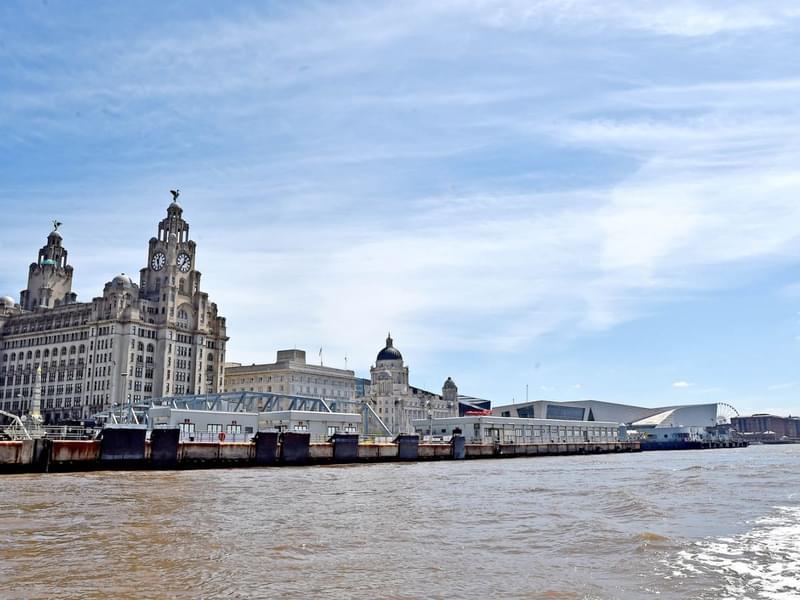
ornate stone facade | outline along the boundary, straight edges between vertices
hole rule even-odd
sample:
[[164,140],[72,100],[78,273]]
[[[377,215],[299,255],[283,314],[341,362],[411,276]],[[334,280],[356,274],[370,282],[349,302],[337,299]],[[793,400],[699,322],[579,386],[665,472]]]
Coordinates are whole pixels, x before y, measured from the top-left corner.
[[390,334],[386,340],[386,346],[378,353],[375,364],[371,369],[371,384],[365,399],[384,423],[394,434],[415,432],[411,421],[416,419],[457,417],[459,413],[457,388],[451,377],[446,380],[440,395],[409,385],[409,369],[404,363],[402,355],[393,345],[393,341]]
[[0,408],[21,415],[29,406],[36,369],[42,368],[42,412],[46,422],[88,418],[101,411],[118,410],[130,403],[164,395],[203,394],[222,390],[226,337],[225,319],[218,314],[217,307],[200,288],[201,273],[195,269],[196,245],[189,237],[189,226],[177,201],[173,201],[149,244],[146,267],[141,269],[139,285],[123,273],[104,285],[103,295],[80,304],[71,289],[73,269],[67,262],[67,252],[57,225],[29,269],[28,288],[21,292],[19,305],[8,297],[0,298]]

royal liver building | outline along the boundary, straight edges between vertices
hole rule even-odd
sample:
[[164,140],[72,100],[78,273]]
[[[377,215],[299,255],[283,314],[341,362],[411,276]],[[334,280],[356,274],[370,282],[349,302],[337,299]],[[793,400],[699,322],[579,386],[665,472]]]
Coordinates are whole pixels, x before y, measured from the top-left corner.
[[150,239],[146,267],[141,270],[138,284],[122,273],[104,285],[102,296],[81,304],[72,291],[73,267],[69,265],[58,222],[29,268],[27,288],[21,292],[19,305],[8,297],[0,298],[0,408],[21,415],[29,406],[37,371],[41,369],[42,414],[47,422],[86,418],[104,410],[120,411],[127,405],[158,396],[209,393],[222,390],[226,331],[225,320],[200,286],[202,276],[196,268],[196,243],[189,238],[189,225],[185,220],[175,192],[166,217],[158,225],[157,237]]

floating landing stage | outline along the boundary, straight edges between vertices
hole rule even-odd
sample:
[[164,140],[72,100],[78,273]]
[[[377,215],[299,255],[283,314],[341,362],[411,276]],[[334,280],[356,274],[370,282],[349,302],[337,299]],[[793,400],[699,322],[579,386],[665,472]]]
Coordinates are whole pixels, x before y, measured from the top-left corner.
[[422,442],[417,435],[401,435],[389,443],[365,443],[355,434],[336,434],[325,443],[312,443],[309,434],[292,432],[258,432],[251,442],[234,443],[222,442],[182,442],[179,429],[154,429],[147,440],[145,429],[104,429],[101,438],[96,440],[68,440],[44,439],[0,441],[0,473],[126,469],[188,469],[357,463],[504,458],[529,456],[590,454],[641,451],[640,443],[635,441],[523,444],[466,444],[463,436],[454,436],[447,442]]

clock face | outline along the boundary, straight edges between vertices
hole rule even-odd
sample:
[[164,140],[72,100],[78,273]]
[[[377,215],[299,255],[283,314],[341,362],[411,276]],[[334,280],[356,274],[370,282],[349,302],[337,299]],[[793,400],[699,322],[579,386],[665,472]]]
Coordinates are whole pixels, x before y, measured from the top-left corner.
[[156,271],[160,271],[165,265],[166,261],[166,255],[162,252],[158,252],[153,255],[151,262],[151,268]]
[[185,253],[181,253],[177,258],[177,266],[181,272],[186,272],[190,270],[191,264],[191,259],[189,255]]

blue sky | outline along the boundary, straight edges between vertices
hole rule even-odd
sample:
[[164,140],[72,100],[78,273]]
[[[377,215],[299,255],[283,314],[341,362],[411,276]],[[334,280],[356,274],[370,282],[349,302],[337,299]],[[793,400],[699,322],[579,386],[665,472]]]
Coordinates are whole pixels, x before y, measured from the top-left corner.
[[349,365],[365,376],[389,328],[410,367],[412,383],[435,390],[451,375],[463,393],[504,402],[529,398],[592,398],[649,405],[722,401],[748,412],[800,413],[800,72],[800,9],[796,2],[621,1],[307,2],[258,3],[94,2],[88,6],[52,1],[0,3],[0,202],[2,206],[0,293],[17,296],[52,218],[61,220],[80,299],[89,300],[118,272],[136,273],[145,265],[147,244],[169,201],[168,189],[178,187],[198,250],[204,286],[229,321],[229,361],[272,361],[276,349],[297,346],[335,366]]

